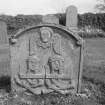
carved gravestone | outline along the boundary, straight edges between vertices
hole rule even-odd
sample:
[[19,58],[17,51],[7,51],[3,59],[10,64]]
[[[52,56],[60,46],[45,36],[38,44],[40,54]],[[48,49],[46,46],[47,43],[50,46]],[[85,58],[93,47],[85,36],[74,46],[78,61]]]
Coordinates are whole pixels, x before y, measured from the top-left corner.
[[82,53],[82,42],[81,38],[76,34],[78,33],[74,33],[66,28],[66,27],[61,26],[52,24],[42,24],[40,25],[34,26],[26,29],[15,35],[14,39],[17,40],[16,43],[11,45],[11,59],[12,79],[12,84],[13,88],[17,91],[22,91],[35,94],[47,93],[55,91],[63,94],[70,93],[77,93],[80,87],[80,80],[82,65],[82,59],[81,61]]
[[77,29],[77,25],[78,21],[77,16],[78,15],[77,12],[77,8],[74,6],[69,6],[66,11],[66,26],[70,28],[68,29],[76,30]]

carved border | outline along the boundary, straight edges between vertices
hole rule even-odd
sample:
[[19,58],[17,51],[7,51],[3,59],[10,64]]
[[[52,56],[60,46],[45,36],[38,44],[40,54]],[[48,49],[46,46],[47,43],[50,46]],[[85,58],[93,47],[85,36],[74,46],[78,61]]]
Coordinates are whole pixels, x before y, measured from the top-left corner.
[[72,35],[76,40],[78,45],[81,45],[82,44],[82,40],[80,36],[79,37],[78,32],[71,30],[67,27],[65,26],[52,24],[40,24],[38,25],[30,26],[23,29],[22,29],[15,34],[14,37],[16,39],[20,36],[22,35],[20,34],[24,34],[23,33],[32,29],[44,27],[50,27],[59,29],[63,31],[68,34]]

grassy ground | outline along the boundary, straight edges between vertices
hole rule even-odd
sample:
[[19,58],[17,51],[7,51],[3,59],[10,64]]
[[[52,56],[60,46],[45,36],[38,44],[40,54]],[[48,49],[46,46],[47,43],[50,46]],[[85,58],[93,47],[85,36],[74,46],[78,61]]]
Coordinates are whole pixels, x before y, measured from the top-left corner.
[[94,38],[90,39],[85,39],[85,43],[86,41],[85,46],[84,56],[83,77],[83,81],[85,81],[87,85],[87,81],[88,83],[88,88],[90,84],[91,90],[90,88],[91,92],[92,93],[93,93],[95,98],[97,102],[103,105],[105,105],[105,38],[100,38],[102,39],[97,38]]
[[95,80],[100,81],[105,83],[105,40],[104,38],[102,39],[87,39],[85,40],[86,44],[85,45],[84,60],[84,74],[83,72],[84,76],[85,76],[89,78],[93,78]]

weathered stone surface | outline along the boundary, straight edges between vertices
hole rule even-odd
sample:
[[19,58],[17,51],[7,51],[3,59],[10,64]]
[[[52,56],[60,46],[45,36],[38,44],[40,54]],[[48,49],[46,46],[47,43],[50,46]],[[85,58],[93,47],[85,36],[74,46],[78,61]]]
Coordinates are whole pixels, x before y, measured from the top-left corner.
[[69,6],[66,11],[66,26],[70,28],[71,29],[77,29],[77,25],[78,21],[77,16],[77,8],[74,6]]
[[8,42],[7,30],[7,26],[6,23],[2,20],[0,20],[0,45],[6,44],[10,44]]
[[79,73],[81,73],[81,65],[82,67],[81,60],[81,53],[82,55],[81,48],[81,42],[78,46],[78,40],[79,42],[81,41],[80,37],[69,31],[65,28],[55,25],[42,24],[34,27],[31,27],[17,34],[15,37],[18,41],[13,45],[11,45],[11,59],[12,79],[12,84],[14,88],[17,91],[22,91],[29,92],[35,94],[48,93],[54,91],[59,92],[63,94],[73,92],[71,93],[76,93],[79,87]]
[[5,22],[1,20],[0,21],[0,77],[6,76],[6,75],[10,76],[11,72],[10,67],[10,55],[9,42],[7,32],[7,27]]
[[59,20],[56,16],[52,15],[45,15],[47,16],[43,16],[42,21],[44,23],[50,23],[55,24],[59,24]]

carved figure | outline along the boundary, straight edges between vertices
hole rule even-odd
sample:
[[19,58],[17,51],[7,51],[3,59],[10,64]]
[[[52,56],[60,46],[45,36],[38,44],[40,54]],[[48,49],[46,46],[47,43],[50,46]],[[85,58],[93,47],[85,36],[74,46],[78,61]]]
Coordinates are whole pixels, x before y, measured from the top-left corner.
[[36,56],[32,56],[28,58],[27,63],[27,69],[31,71],[30,72],[34,74],[38,73],[38,70],[40,70],[40,61],[38,57]]
[[51,74],[55,74],[53,73],[58,74],[62,74],[62,72],[64,69],[64,59],[59,58],[55,57],[54,59],[54,57],[50,57],[48,61],[48,63],[49,69]]
[[44,48],[44,49],[52,47],[51,46],[52,40],[52,36],[53,32],[50,28],[46,27],[44,27],[40,29],[40,38],[36,41],[38,42],[36,42],[38,47],[40,47]]

